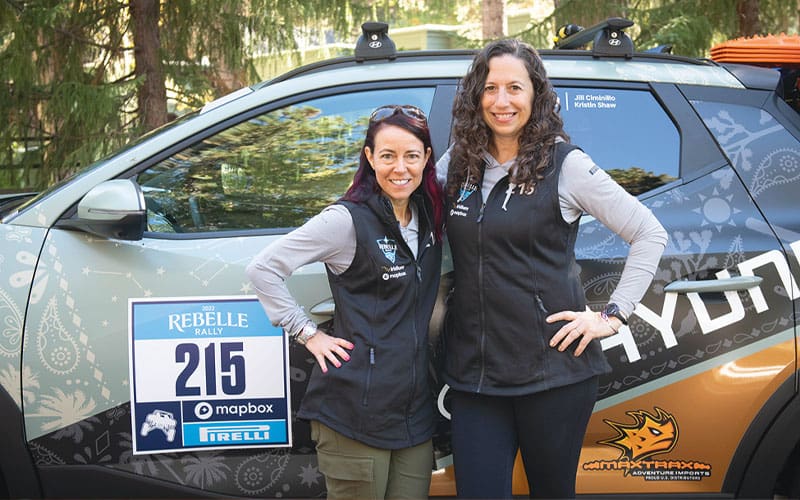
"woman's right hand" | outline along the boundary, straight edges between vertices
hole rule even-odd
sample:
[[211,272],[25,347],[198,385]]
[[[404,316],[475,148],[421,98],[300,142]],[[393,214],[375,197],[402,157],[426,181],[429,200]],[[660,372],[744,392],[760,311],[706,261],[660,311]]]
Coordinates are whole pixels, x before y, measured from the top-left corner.
[[305,346],[315,357],[323,373],[327,373],[327,366],[326,359],[337,368],[341,367],[341,363],[340,359],[345,362],[350,360],[350,354],[344,349],[351,350],[355,347],[351,342],[341,338],[331,336],[320,330],[306,342]]

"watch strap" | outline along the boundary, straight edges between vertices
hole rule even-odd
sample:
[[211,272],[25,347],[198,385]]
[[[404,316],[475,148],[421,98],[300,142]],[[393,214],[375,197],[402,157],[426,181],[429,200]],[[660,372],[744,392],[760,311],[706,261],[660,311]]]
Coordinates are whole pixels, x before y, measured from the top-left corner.
[[620,320],[623,325],[628,325],[628,320],[619,308],[617,304],[613,303],[609,303],[601,313],[601,315],[605,320],[609,317],[614,317]]
[[300,331],[295,334],[292,338],[295,342],[301,345],[305,345],[317,332],[318,328],[315,322],[309,321],[302,327]]

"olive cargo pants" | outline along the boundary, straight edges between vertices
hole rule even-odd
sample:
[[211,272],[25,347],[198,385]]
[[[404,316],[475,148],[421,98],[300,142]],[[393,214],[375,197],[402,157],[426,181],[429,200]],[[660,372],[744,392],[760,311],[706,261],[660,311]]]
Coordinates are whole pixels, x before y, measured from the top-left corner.
[[415,499],[428,498],[433,462],[433,450],[431,440],[413,447],[396,450],[375,448],[346,437],[317,421],[311,421],[311,437],[315,441],[320,472],[325,476],[328,499]]

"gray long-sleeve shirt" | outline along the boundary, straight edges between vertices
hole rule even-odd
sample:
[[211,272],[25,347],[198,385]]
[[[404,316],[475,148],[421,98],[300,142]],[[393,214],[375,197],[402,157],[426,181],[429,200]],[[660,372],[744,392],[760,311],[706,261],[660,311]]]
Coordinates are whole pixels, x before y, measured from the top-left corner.
[[[335,274],[340,274],[347,270],[353,261],[356,250],[356,233],[351,213],[342,205],[333,205],[328,207],[301,226],[263,249],[247,266],[246,273],[253,284],[256,292],[272,323],[281,327],[292,336],[300,331],[310,320],[305,311],[292,296],[286,284],[286,279],[297,269],[312,262],[322,262]],[[410,203],[412,218],[406,227],[400,226],[400,230],[411,251],[416,256],[418,236],[418,211],[415,205]]]

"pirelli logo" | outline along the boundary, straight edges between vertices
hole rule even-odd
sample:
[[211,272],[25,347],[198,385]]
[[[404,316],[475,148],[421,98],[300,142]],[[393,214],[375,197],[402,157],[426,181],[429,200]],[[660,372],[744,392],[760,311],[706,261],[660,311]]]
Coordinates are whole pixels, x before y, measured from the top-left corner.
[[231,443],[254,442],[265,442],[270,440],[270,425],[244,425],[242,426],[226,426],[204,427],[199,429],[199,440],[203,443]]

